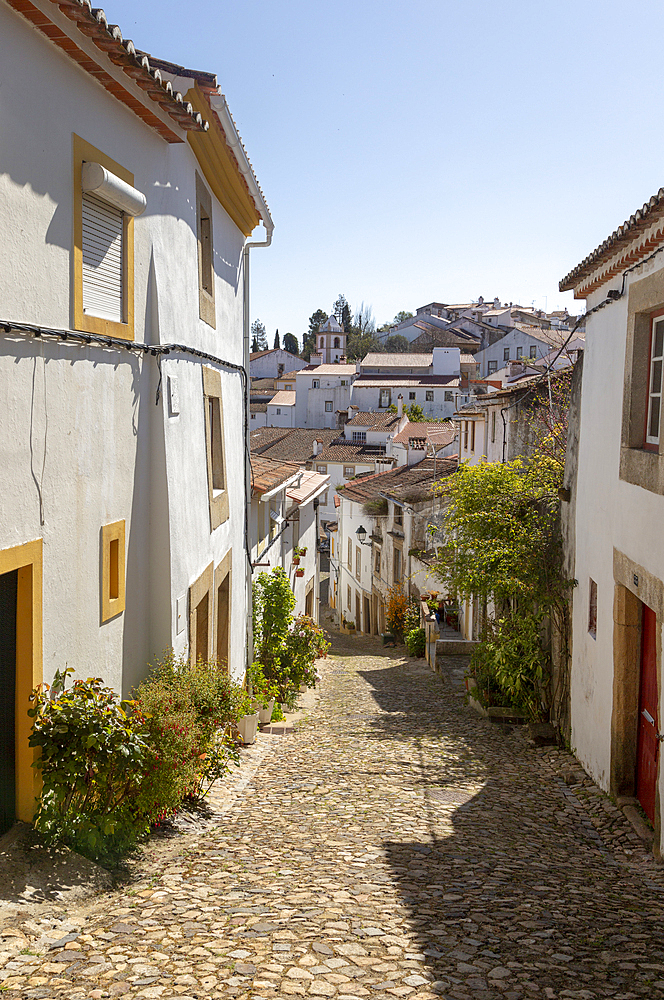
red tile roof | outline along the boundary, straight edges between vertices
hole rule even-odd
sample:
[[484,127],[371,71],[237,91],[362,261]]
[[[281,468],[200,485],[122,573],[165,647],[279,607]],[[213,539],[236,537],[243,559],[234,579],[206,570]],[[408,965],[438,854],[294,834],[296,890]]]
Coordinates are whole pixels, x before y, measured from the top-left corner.
[[458,470],[458,456],[453,456],[449,458],[439,459],[428,458],[415,465],[402,467],[359,479],[337,488],[343,498],[362,503],[381,495],[390,497],[403,503],[416,503],[426,501],[432,497],[434,483]]
[[277,462],[261,456],[251,455],[252,495],[259,495],[269,492],[290,479],[300,471],[297,463],[289,462]]

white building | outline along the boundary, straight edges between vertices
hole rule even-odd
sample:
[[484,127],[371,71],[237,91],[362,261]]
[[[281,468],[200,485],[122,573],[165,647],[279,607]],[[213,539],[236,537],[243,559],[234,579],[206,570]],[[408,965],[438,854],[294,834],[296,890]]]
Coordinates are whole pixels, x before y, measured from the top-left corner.
[[295,377],[296,387],[295,426],[303,428],[337,428],[340,423],[340,413],[347,411],[351,401],[352,386],[357,376],[357,368],[355,364],[311,364],[296,373]]
[[362,411],[385,410],[398,403],[399,396],[403,397],[403,405],[418,404],[426,417],[450,419],[460,403],[468,398],[467,380],[462,384],[459,348],[440,348],[426,354],[368,355],[361,364],[360,374],[353,384],[352,402]]
[[0,364],[4,403],[0,437],[0,604],[6,622],[0,653],[3,676],[13,679],[0,696],[2,729],[11,735],[2,753],[2,827],[33,815],[36,776],[29,747],[28,694],[34,685],[52,680],[55,669],[72,666],[78,676],[98,675],[124,695],[142,678],[152,657],[170,645],[178,654],[227,660],[231,674],[241,681],[246,666],[249,575],[245,553],[246,316],[246,239],[260,222],[272,233],[270,215],[214,75],[185,69],[138,53],[98,11],[77,3],[42,0],[15,8],[4,0],[0,4],[0,52],[3,70],[3,119],[0,149],[0,239],[2,243]]
[[575,556],[574,575],[579,583],[573,594],[573,646],[571,676],[571,743],[580,760],[601,787],[615,795],[619,803],[637,799],[654,826],[656,854],[662,851],[662,807],[664,803],[664,772],[659,735],[663,729],[662,624],[664,620],[664,537],[656,527],[664,518],[664,440],[661,413],[664,330],[664,238],[662,234],[664,192],[660,191],[559,283],[561,291],[573,290],[576,298],[586,300],[586,348],[584,356],[577,453],[569,452],[565,486],[571,490],[570,505],[563,505]]
[[568,344],[570,332],[564,329],[545,329],[535,326],[513,325],[510,331],[491,345],[475,354],[475,361],[479,363],[481,377],[490,377],[511,361],[528,361],[534,364],[547,364],[556,368],[567,367],[576,357],[576,353],[583,348],[583,336],[576,334]]
[[258,455],[251,455],[252,483],[250,528],[253,578],[278,566],[283,568],[288,577],[296,600],[294,615],[306,614],[318,621],[319,589],[319,572],[317,498],[327,489],[328,479],[316,473],[301,470],[297,463],[275,461]]
[[281,390],[277,392],[267,404],[266,409],[266,418],[265,425],[272,427],[292,427],[296,426],[295,422],[296,400],[296,391]]
[[307,361],[281,348],[267,350],[250,353],[250,378],[271,378],[276,379],[306,367]]
[[407,596],[418,597],[423,590],[432,588],[438,579],[426,552],[433,547],[428,525],[440,523],[444,501],[434,488],[434,483],[458,470],[458,459],[454,456],[442,459],[425,458],[416,465],[406,466],[349,483],[342,489],[337,529],[334,533],[334,551],[333,576],[330,582],[331,606],[337,609],[341,618],[354,623],[357,631],[373,634],[386,632],[386,615],[391,587],[401,587]]

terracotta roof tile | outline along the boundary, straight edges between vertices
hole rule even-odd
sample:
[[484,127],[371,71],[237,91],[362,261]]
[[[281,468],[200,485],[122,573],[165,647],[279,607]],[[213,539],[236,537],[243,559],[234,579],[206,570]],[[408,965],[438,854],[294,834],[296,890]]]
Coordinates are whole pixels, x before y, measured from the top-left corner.
[[347,423],[345,427],[363,427],[375,429],[395,429],[400,419],[398,415],[389,411],[375,412],[358,411]]
[[339,433],[337,429],[270,428],[264,427],[253,430],[250,435],[250,446],[252,453],[259,454],[278,460],[289,460],[302,464],[314,460],[313,449],[314,440],[322,441],[324,446],[338,437]]
[[268,492],[287,481],[300,471],[298,464],[293,462],[278,462],[261,456],[251,455],[252,491],[252,495]]
[[337,487],[342,497],[361,503],[383,495],[405,503],[415,503],[424,501],[432,497],[434,483],[443,478],[456,472],[458,468],[458,456],[448,458],[438,459],[427,458],[413,466],[402,466],[396,469],[355,480],[343,486]]

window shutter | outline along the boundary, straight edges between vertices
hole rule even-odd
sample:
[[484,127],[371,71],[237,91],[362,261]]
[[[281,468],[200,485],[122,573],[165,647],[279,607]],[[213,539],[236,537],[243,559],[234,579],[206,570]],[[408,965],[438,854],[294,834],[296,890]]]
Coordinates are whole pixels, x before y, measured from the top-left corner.
[[123,322],[123,247],[124,235],[123,214],[121,210],[85,192],[82,197],[82,257],[83,311],[87,314],[117,322]]

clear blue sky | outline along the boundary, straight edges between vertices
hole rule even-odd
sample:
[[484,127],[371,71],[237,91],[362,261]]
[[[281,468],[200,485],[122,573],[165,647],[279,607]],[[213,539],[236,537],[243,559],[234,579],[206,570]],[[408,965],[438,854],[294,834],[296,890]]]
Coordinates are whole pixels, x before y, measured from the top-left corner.
[[275,328],[301,336],[312,312],[319,307],[328,311],[341,291],[352,305],[370,304],[378,323],[432,300],[455,302],[484,297],[579,311],[570,293],[559,294],[558,281],[664,184],[661,51],[664,7],[653,3],[619,4],[613,0],[562,0],[541,4],[523,0],[455,0],[335,0],[248,0],[232,3],[191,0],[186,4],[107,0],[106,16],[141,48],[190,67],[217,72],[277,226],[271,249],[252,251],[252,316],[265,322],[271,347]]

